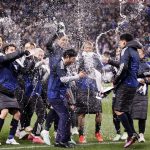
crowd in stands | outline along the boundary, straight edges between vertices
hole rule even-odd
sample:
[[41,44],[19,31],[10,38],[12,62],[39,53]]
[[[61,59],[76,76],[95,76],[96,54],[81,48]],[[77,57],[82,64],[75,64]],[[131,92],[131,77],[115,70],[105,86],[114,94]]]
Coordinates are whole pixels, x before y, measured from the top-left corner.
[[[53,35],[56,29],[54,22],[54,16],[58,22],[63,21],[67,29],[67,33],[70,37],[73,44],[78,50],[85,39],[95,41],[98,35],[103,32],[107,31],[110,29],[114,29],[118,26],[118,22],[122,20],[120,13],[130,16],[131,14],[136,15],[133,9],[137,8],[139,7],[132,7],[139,4],[128,4],[129,7],[124,6],[124,10],[120,10],[120,6],[118,2],[108,4],[100,2],[97,0],[92,1],[88,0],[81,1],[79,0],[68,1],[64,0],[62,1],[56,0],[58,1],[48,0],[44,1],[36,0],[16,1],[12,3],[8,0],[5,2],[0,2],[0,18],[6,17],[10,17],[12,21],[10,23],[6,18],[6,22],[0,21],[1,26],[0,29],[0,34],[4,36],[5,41],[9,43],[13,41],[12,38],[19,41],[20,46],[24,45],[28,41],[34,42],[40,47],[45,50],[45,45],[49,37]],[[123,27],[125,31],[129,31],[133,33],[135,37],[139,38],[140,41],[144,44],[149,45],[150,37],[150,20],[150,10],[149,5],[145,4],[142,12],[134,19],[130,19],[129,22],[125,22],[119,31],[121,31]],[[99,43],[99,52],[110,51],[113,55],[116,48],[116,40],[114,37],[115,32],[109,32],[100,38]],[[12,28],[10,31],[5,31],[8,24],[11,24]],[[8,33],[10,32],[17,34],[17,38]],[[143,21],[137,21],[141,19]]]

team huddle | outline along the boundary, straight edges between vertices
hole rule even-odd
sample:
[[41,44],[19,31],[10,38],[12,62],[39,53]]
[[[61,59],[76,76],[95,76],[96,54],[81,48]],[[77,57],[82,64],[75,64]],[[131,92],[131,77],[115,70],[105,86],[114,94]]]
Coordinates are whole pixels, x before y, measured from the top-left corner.
[[[13,117],[10,126],[10,131],[6,143],[15,145],[20,144],[15,140],[15,136],[21,139],[27,139],[35,143],[51,145],[49,132],[53,123],[54,123],[54,131],[55,141],[54,146],[67,148],[74,147],[77,143],[72,139],[72,135],[76,134],[79,135],[79,143],[81,144],[86,143],[85,124],[85,118],[86,114],[95,114],[95,137],[98,142],[102,142],[105,140],[101,132],[102,112],[102,99],[112,92],[112,103],[113,121],[116,131],[116,135],[113,140],[114,141],[125,140],[124,148],[129,147],[137,141],[141,142],[145,142],[144,133],[145,132],[148,106],[148,84],[150,84],[150,66],[145,56],[145,52],[142,45],[129,33],[125,33],[120,36],[118,47],[116,54],[115,60],[111,58],[109,52],[104,52],[102,57],[96,53],[94,43],[90,41],[84,41],[80,51],[76,52],[73,48],[69,48],[69,39],[67,35],[61,32],[58,32],[49,40],[46,46],[47,52],[44,51],[31,42],[26,43],[23,50],[18,50],[15,44],[8,44],[2,47],[0,55],[0,131],[9,112]],[[113,83],[113,87],[106,91],[101,84],[107,79],[103,75],[105,68],[107,73],[107,69],[108,67],[111,75],[109,82]],[[139,127],[139,131],[135,131],[133,121],[134,119],[138,120]],[[37,118],[32,128],[31,126],[31,120],[35,112]],[[120,125],[121,122],[125,130],[121,136]]]

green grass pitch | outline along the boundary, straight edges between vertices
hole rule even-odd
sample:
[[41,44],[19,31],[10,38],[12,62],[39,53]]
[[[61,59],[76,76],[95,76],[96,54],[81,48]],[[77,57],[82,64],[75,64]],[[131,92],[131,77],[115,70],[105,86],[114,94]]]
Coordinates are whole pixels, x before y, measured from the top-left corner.
[[[87,144],[83,145],[78,145],[73,149],[88,150],[121,150],[123,149],[124,141],[116,142],[112,142],[112,139],[115,134],[115,132],[112,120],[111,102],[111,94],[110,96],[103,100],[103,114],[102,129],[102,133],[104,138],[104,142],[102,143],[98,143],[95,138],[94,135],[95,124],[94,115],[87,115],[86,118],[86,130]],[[0,134],[0,140],[2,144],[2,146],[0,146],[0,150],[46,150],[52,150],[63,149],[61,148],[57,148],[53,146],[48,146],[44,144],[42,145],[37,144],[33,144],[32,142],[25,140],[19,140],[16,138],[19,143],[20,141],[20,145],[16,146],[8,145],[5,144],[5,142],[7,138],[9,130],[9,126],[11,118],[9,115],[5,121],[5,123],[1,133]],[[150,148],[150,110],[148,113],[148,117],[147,122],[145,136],[146,142],[144,143],[137,143],[132,146],[128,149],[141,150],[149,150]],[[52,127],[50,132],[52,145],[54,143],[53,132],[53,127]],[[73,140],[78,141],[78,137],[76,135]],[[32,120],[32,124],[33,124],[36,117],[34,116]],[[137,131],[137,121],[135,121],[135,126]],[[150,106],[150,101],[149,103],[149,108]]]

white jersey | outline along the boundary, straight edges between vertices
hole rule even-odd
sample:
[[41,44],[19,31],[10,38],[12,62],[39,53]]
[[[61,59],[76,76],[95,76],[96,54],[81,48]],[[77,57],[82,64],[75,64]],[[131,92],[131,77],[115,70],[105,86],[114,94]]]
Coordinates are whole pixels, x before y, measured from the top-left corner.
[[84,61],[84,65],[85,69],[89,70],[88,71],[94,68],[95,67],[94,64],[94,56],[97,55],[93,52],[85,52],[85,50],[82,54],[82,56]]
[[101,73],[99,72],[102,68],[102,65],[98,55],[96,53],[92,52],[84,52],[86,51],[82,52],[81,57],[81,61],[83,61],[84,67],[85,70],[89,78],[96,80],[96,83],[98,91],[101,92],[103,91],[103,88],[101,82],[102,84],[101,79]]

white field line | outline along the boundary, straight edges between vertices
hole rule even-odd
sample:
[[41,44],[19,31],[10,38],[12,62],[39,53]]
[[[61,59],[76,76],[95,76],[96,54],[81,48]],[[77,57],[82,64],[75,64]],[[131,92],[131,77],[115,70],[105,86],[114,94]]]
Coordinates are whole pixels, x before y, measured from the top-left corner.
[[[48,145],[39,145],[37,146],[22,146],[18,147],[20,146],[14,147],[7,147],[1,148],[1,147],[0,145],[0,150],[9,150],[22,149],[26,149],[41,148],[47,148],[54,147],[54,145],[46,146]],[[85,146],[98,145],[102,145],[117,144],[124,144],[124,142],[113,142],[109,141],[111,142],[104,142],[100,143],[96,142],[83,144],[77,144],[77,146]],[[149,141],[144,142],[146,143],[150,143]]]
[[[7,147],[1,148],[1,147],[0,145],[0,150],[11,150],[22,149],[26,149],[41,148],[45,148],[54,147],[54,145],[46,146],[48,145],[41,145],[43,146],[40,145],[38,146],[22,146],[18,147],[20,146],[14,147]],[[123,142],[103,142],[101,143],[91,143],[81,144],[77,144],[77,146],[84,146],[99,145],[103,145],[116,144],[125,143]]]

